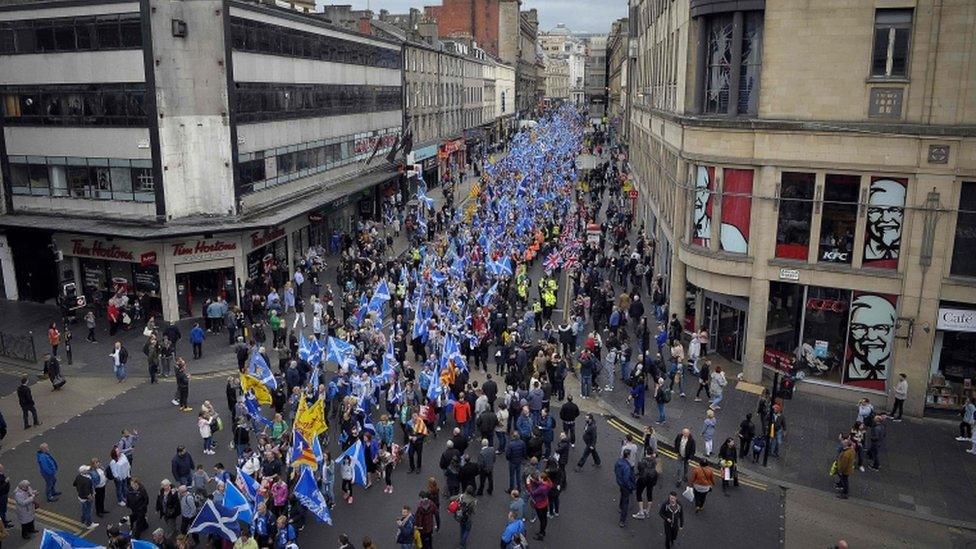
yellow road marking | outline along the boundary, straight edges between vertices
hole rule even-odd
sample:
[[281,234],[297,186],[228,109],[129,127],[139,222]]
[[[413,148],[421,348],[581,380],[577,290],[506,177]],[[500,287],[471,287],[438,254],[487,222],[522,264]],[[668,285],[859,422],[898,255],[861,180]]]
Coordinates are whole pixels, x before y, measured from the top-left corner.
[[[86,526],[80,522],[71,518],[48,510],[43,508],[36,508],[35,515],[40,522],[53,525],[77,535],[88,530]],[[16,507],[16,501],[12,497],[8,499],[8,504]]]
[[[612,417],[606,420],[611,426],[625,434],[631,434],[639,445],[643,439],[643,434],[632,428],[618,419]],[[764,483],[756,481],[740,476],[739,483],[763,491],[767,491],[768,486]],[[659,448],[658,453],[674,460],[678,460],[678,455],[672,451],[663,448]],[[712,467],[714,473],[721,475],[721,471]]]

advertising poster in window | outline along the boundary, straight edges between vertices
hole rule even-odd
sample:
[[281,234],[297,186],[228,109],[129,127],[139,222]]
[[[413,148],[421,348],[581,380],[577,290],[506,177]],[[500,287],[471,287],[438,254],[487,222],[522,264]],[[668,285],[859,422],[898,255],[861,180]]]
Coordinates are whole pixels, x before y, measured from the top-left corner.
[[850,315],[847,356],[843,382],[849,385],[878,390],[885,390],[885,385],[892,359],[896,318],[896,296],[884,294],[854,292],[850,308]]
[[866,230],[865,235],[863,267],[897,269],[903,225],[904,209],[907,187],[907,179],[898,179],[875,177],[871,180],[868,198]]
[[711,223],[714,174],[715,167],[698,166],[695,184],[692,243],[698,246],[709,247],[711,235]]
[[753,180],[753,171],[740,169],[724,169],[723,174],[723,194],[722,203],[720,244],[722,250],[729,252],[747,254],[750,223],[751,205],[751,196]]

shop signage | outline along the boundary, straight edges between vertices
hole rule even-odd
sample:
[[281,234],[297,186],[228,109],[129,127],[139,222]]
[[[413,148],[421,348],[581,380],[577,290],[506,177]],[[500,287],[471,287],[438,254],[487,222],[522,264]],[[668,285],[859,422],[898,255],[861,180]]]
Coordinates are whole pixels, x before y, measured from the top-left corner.
[[765,348],[763,356],[763,362],[768,365],[778,370],[789,373],[793,366],[795,359],[791,354],[776,350],[775,349]]
[[779,279],[782,280],[798,281],[800,277],[800,273],[798,269],[785,268],[781,268],[779,272]]
[[814,311],[828,311],[836,313],[844,313],[847,309],[847,304],[845,301],[829,299],[809,298],[806,304],[807,309]]
[[309,213],[308,218],[310,223],[320,223],[325,220],[325,216],[323,213],[319,213]]
[[445,141],[442,146],[442,154],[449,155],[465,147],[465,143],[464,139],[456,139],[458,140]]
[[382,149],[392,147],[397,138],[397,134],[393,133],[380,136],[373,136],[361,138],[354,141],[354,154],[356,155],[368,153],[372,152],[379,141],[379,148]]
[[283,227],[275,227],[262,231],[251,232],[251,245],[252,249],[257,249],[274,241],[285,236],[286,232]]
[[968,310],[949,308],[940,308],[938,312],[937,329],[942,330],[966,332],[976,332],[976,310]]
[[821,261],[845,263],[850,263],[851,252],[843,251],[837,248],[831,248],[829,249],[822,250],[821,257]]
[[135,262],[141,262],[144,258],[149,259],[151,252],[150,246],[134,246],[137,242],[127,241],[112,241],[65,235],[59,235],[54,237],[56,245],[65,255],[114,261]]
[[177,242],[170,245],[174,263],[180,263],[195,262],[230,257],[237,251],[238,246],[237,242],[208,239],[204,240]]
[[154,250],[141,254],[139,264],[143,267],[147,267],[156,264],[157,260],[157,254]]
[[438,148],[439,147],[435,144],[415,150],[411,152],[412,158],[408,163],[418,163],[428,158],[433,157],[437,155]]

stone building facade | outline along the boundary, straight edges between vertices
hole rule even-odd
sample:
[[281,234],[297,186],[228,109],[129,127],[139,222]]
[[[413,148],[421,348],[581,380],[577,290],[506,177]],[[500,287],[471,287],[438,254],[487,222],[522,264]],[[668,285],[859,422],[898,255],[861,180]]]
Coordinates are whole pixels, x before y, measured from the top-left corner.
[[812,3],[700,0],[630,0],[630,19],[638,56],[633,60],[629,155],[640,223],[656,239],[655,266],[669,297],[667,305],[689,331],[708,330],[710,350],[742,364],[745,379],[757,383],[765,372],[780,370],[804,377],[803,389],[854,400],[866,395],[884,403],[902,373],[907,375],[910,389],[906,410],[915,415],[959,407],[972,390],[976,369],[976,246],[976,44],[973,40],[976,4],[967,0],[835,0]]

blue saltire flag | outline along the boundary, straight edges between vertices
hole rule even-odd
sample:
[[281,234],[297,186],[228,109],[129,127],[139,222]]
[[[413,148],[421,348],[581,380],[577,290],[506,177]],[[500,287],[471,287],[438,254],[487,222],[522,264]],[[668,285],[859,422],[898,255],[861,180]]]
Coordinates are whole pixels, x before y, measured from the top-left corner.
[[364,291],[361,295],[357,312],[356,320],[358,325],[362,323],[368,311],[369,302]]
[[321,443],[318,437],[313,437],[312,444],[312,450],[313,454],[316,458],[316,461],[321,465],[324,461],[324,454],[321,445]]
[[249,368],[249,373],[258,379],[270,389],[273,390],[277,388],[277,382],[265,358],[255,349],[251,356]]
[[314,514],[318,521],[331,525],[332,521],[328,506],[322,493],[320,492],[309,468],[301,467],[302,471],[294,488],[294,493],[297,500],[305,507]]
[[331,361],[335,362],[341,366],[348,366],[352,369],[356,367],[355,353],[354,348],[350,343],[335,337],[330,336],[327,341],[327,359]]
[[310,377],[309,384],[313,389],[317,389],[320,383],[320,378],[321,370],[317,365],[313,367]]
[[497,263],[500,273],[511,277],[513,273],[511,257],[506,254],[505,259]]
[[143,540],[131,540],[131,549],[158,549],[157,545],[151,542]]
[[217,505],[211,500],[207,500],[188,529],[188,533],[214,535],[235,543],[240,533],[238,512]]
[[434,205],[434,200],[426,196],[426,186],[418,186],[417,193],[417,198],[419,202],[425,204],[426,208],[432,208]]
[[43,532],[40,545],[40,549],[71,549],[94,548],[102,547],[81,537],[60,531],[45,529]]
[[250,500],[256,503],[256,501],[259,495],[260,484],[250,475],[245,472],[238,466],[237,471],[238,478],[242,478],[245,490],[245,494],[248,498]]
[[482,306],[486,306],[497,293],[498,282],[496,281],[488,290],[488,291],[479,298],[479,302]]
[[363,444],[361,440],[352,445],[335,460],[336,465],[341,465],[344,459],[347,457],[351,458],[351,462],[354,472],[354,484],[366,485],[367,474],[365,456]]
[[438,287],[444,284],[447,280],[447,276],[442,271],[436,270],[431,273],[431,280],[435,287]]
[[229,482],[225,484],[225,494],[223,500],[223,506],[232,512],[236,513],[239,520],[247,524],[253,524],[254,520],[254,514],[246,498],[234,484]]
[[308,339],[302,336],[299,341],[299,346],[298,353],[301,360],[308,362],[310,355],[310,351]]
[[450,347],[447,338],[445,340],[444,349],[442,357],[442,367],[449,360],[453,360],[456,366],[460,369],[466,371],[467,367],[466,361],[461,353],[456,337],[449,335]]
[[266,427],[270,428],[274,423],[263,415],[260,410],[260,406],[252,392],[249,392],[245,397],[245,404],[248,414],[252,416],[256,420]]

